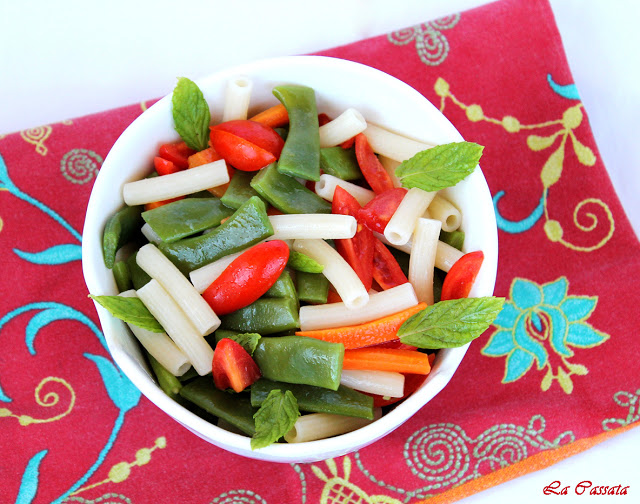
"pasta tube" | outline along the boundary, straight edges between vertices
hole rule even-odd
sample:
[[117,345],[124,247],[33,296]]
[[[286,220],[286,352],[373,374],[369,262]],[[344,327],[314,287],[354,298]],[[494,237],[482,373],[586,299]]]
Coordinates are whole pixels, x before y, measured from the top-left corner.
[[269,219],[274,230],[274,234],[270,239],[286,240],[291,239],[340,239],[351,238],[355,235],[357,227],[357,223],[354,217],[347,215],[325,214],[287,214],[281,215],[270,216]]
[[436,194],[435,192],[427,192],[419,188],[415,187],[409,189],[407,193],[402,200],[384,230],[384,235],[391,244],[400,245],[408,242],[419,219],[424,213]]
[[333,201],[333,197],[335,189],[338,185],[348,192],[363,206],[375,197],[375,193],[374,192],[350,182],[345,181],[329,174],[322,174],[319,180],[315,185],[315,191],[317,195],[328,201]]
[[336,146],[360,133],[365,130],[367,124],[361,113],[352,108],[347,108],[341,115],[329,122],[319,128],[320,144],[320,148]]
[[249,77],[240,76],[229,80],[226,88],[222,122],[247,118],[248,111],[253,84]]
[[441,223],[437,220],[420,218],[416,226],[412,248],[409,261],[408,279],[413,286],[419,301],[432,305],[434,301],[433,283],[436,252]]
[[137,294],[147,308],[163,327],[167,333],[175,343],[186,355],[199,375],[206,375],[212,371],[213,350],[203,337],[195,328],[175,301],[156,279],[152,279],[143,287],[137,290]]
[[361,418],[338,415],[326,413],[316,413],[300,416],[297,420],[294,426],[283,438],[289,443],[296,443],[312,441],[350,432],[365,426],[380,418],[382,415],[380,407],[374,410],[374,419],[370,420]]
[[421,142],[383,128],[374,124],[368,123],[367,127],[364,132],[374,152],[397,161],[403,161],[409,159],[419,152],[435,146],[425,142]]
[[331,283],[342,299],[347,309],[352,310],[365,306],[369,300],[369,295],[367,291],[356,273],[341,255],[333,248],[323,240],[315,239],[295,240],[293,244],[293,249],[297,251],[305,254],[324,266],[323,273]]

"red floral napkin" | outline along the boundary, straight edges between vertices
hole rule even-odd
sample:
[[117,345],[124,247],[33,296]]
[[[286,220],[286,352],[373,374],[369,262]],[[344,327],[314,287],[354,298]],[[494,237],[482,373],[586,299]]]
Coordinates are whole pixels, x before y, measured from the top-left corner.
[[271,464],[239,457],[207,444],[166,416],[133,388],[112,363],[83,281],[80,260],[81,230],[92,182],[112,144],[129,123],[147,107],[145,103],[0,137],[0,255],[2,262],[0,289],[0,486],[4,502],[100,502],[329,503],[451,501],[566,457],[639,422],[640,372],[638,335],[640,298],[635,283],[640,274],[639,245],[612,188],[590,130],[587,115],[572,79],[547,0],[503,0],[483,7],[321,53],[361,62],[388,72],[416,88],[441,109],[467,140],[486,145],[481,164],[494,198],[499,228],[500,259],[496,294],[508,299],[494,326],[472,344],[458,372],[443,392],[400,428],[382,440],[358,452],[314,464]]

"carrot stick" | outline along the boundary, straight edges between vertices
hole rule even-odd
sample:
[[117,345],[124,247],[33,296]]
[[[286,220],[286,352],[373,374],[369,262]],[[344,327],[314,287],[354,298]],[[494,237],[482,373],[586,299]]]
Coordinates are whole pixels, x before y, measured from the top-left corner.
[[404,373],[423,374],[428,374],[431,368],[428,355],[424,353],[412,350],[391,349],[383,348],[361,348],[355,349],[345,350],[343,365],[343,369],[352,370],[365,370],[388,371]]
[[287,111],[284,105],[279,104],[265,110],[250,118],[251,121],[258,122],[273,128],[288,124],[289,120]]
[[346,349],[354,349],[374,345],[392,340],[397,339],[397,331],[404,321],[414,314],[426,307],[426,303],[419,303],[418,305],[385,317],[366,323],[358,325],[319,330],[305,331],[297,331],[295,335],[311,337],[330,342],[343,343]]

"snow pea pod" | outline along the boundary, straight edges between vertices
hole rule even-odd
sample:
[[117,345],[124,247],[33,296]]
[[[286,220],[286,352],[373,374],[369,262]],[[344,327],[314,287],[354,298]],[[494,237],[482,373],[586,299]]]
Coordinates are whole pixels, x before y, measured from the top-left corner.
[[238,170],[234,173],[224,194],[221,198],[221,202],[226,206],[235,209],[237,209],[252,196],[258,196],[258,193],[251,187],[250,183],[256,172],[246,172]]
[[306,273],[300,271],[296,273],[296,282],[298,295],[300,300],[305,302],[323,304],[327,302],[329,282],[325,276],[321,273]]
[[303,213],[331,213],[331,203],[323,199],[300,183],[294,178],[279,172],[277,168],[277,164],[273,163],[260,171],[253,178],[251,182],[251,187],[263,198],[276,208],[281,211],[288,214]]
[[167,395],[184,406],[185,400],[180,395],[180,390],[182,389],[183,385],[177,377],[172,374],[165,368],[150,354],[146,353],[149,362],[160,387]]
[[113,266],[112,270],[116,284],[118,288],[119,292],[124,292],[133,288],[133,286],[129,269],[125,261],[116,261]]
[[306,385],[283,383],[262,378],[251,386],[251,404],[255,407],[259,407],[266,398],[271,390],[278,389],[283,391],[290,390],[296,398],[300,410],[312,412],[338,414],[369,419],[373,419],[373,397],[344,386],[340,385],[336,391],[324,388]]
[[121,247],[132,240],[143,224],[141,216],[142,206],[125,206],[109,218],[105,226],[103,234],[103,253],[105,265],[110,269],[113,267],[116,253]]
[[283,174],[302,178],[306,180],[318,181],[320,174],[320,149],[318,116],[314,89],[309,87],[297,85],[283,85],[273,88],[273,94],[286,107],[289,118],[289,131],[278,162],[278,171]]
[[265,297],[272,298],[289,298],[294,300],[297,302],[298,297],[294,283],[289,272],[285,269],[278,279],[264,295]]
[[231,313],[220,317],[221,321],[221,328],[242,332],[254,332],[262,335],[279,333],[286,331],[290,331],[299,327],[299,321],[297,300],[291,298],[283,297],[281,298],[261,298],[247,306]]
[[219,225],[222,220],[232,215],[233,211],[222,204],[221,199],[212,197],[206,198],[200,197],[196,198],[185,198],[142,213],[142,217],[163,241],[169,243]]
[[137,290],[141,288],[148,283],[152,278],[138,265],[136,260],[137,252],[136,252],[127,259],[127,264],[133,286],[133,288]]
[[345,149],[339,146],[334,147],[328,147],[320,149],[320,167],[323,172],[347,181],[359,179],[363,177],[357,162],[357,158],[353,149]]
[[274,232],[267,215],[264,203],[260,198],[254,196],[249,199],[222,224],[209,233],[194,237],[182,239],[172,243],[162,243],[157,247],[186,275],[191,271],[222,257],[242,250],[274,234]]
[[263,377],[271,380],[289,383],[310,385],[337,390],[340,384],[344,354],[344,346],[340,343],[330,343],[325,341],[296,336],[283,336],[279,337],[265,337],[261,338],[253,354],[253,358],[260,368]]
[[252,407],[249,397],[245,395],[236,394],[232,394],[216,389],[210,376],[203,376],[184,385],[180,390],[180,396],[206,411],[236,427],[241,431],[250,436],[255,435],[255,424],[253,416],[257,411],[257,408]]

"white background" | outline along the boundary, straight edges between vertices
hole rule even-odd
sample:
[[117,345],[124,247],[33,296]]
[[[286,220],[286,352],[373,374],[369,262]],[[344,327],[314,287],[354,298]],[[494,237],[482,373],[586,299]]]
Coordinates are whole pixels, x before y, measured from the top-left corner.
[[[352,42],[488,3],[484,0],[326,0],[311,3],[302,0],[186,1],[180,2],[164,0],[58,1],[32,0],[23,2],[0,0],[0,135],[162,96],[172,90],[178,76],[197,78],[235,64],[266,57],[307,53]],[[589,117],[604,163],[637,234],[640,230],[640,143],[637,139],[640,113],[640,34],[640,3],[635,0],[551,0],[573,75]],[[631,502],[640,504],[640,429],[636,428],[569,460],[465,499],[463,503]],[[575,496],[572,488],[585,479],[599,485],[631,485],[628,497]],[[571,487],[570,496],[544,496],[541,489],[556,479]],[[634,392],[639,382],[629,384],[627,391]]]

